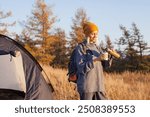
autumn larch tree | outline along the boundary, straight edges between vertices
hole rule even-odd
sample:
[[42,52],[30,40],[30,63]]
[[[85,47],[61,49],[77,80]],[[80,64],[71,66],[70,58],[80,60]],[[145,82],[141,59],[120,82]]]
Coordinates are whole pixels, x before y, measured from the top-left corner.
[[6,23],[4,20],[12,16],[12,12],[11,11],[4,13],[4,12],[0,10],[0,34],[1,34],[5,35],[9,33],[8,28],[9,27],[14,26],[16,22],[10,23]]
[[55,56],[53,52],[53,55],[51,54],[53,50],[55,47],[52,47],[53,43],[55,43],[55,40],[52,35],[50,31],[52,30],[52,27],[56,20],[56,18],[57,17],[53,16],[52,7],[48,6],[45,2],[44,0],[36,0],[34,8],[31,15],[28,19],[27,22],[24,22],[25,29],[28,33],[27,35],[31,36],[30,37],[34,42],[35,46],[37,49],[36,56],[35,54],[36,59],[37,59],[44,64],[50,64],[53,60]]
[[70,51],[72,51],[75,46],[79,43],[83,41],[84,37],[83,28],[83,23],[89,20],[88,16],[87,18],[87,13],[86,12],[83,8],[79,8],[79,10],[78,8],[75,14],[75,16],[72,20],[73,24],[71,27],[72,31],[70,33],[70,39],[71,37],[70,46]]

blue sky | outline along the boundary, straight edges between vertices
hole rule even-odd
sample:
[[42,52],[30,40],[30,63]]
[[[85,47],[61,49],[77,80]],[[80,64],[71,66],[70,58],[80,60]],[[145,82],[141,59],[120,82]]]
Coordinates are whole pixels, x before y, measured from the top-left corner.
[[[119,25],[121,24],[125,26],[129,29],[131,28],[131,24],[134,22],[136,23],[138,28],[139,28],[141,33],[144,35],[144,39],[149,45],[150,47],[150,17],[149,13],[150,9],[150,1],[148,0],[45,0],[46,3],[53,6],[52,9],[55,16],[57,16],[58,21],[56,23],[55,27],[59,27],[63,28],[68,35],[71,30],[70,27],[72,24],[72,18],[74,17],[75,13],[78,8],[84,8],[91,21],[97,24],[99,28],[99,36],[100,40],[104,40],[105,36],[105,35],[109,35],[113,42],[114,42],[114,40],[120,37],[122,33],[120,29],[119,30]],[[8,11],[12,11],[13,15],[12,17],[7,20],[9,21],[22,21],[27,19],[27,16],[31,16],[31,11],[33,7],[34,3],[34,0],[0,0],[0,10],[2,10],[6,12]],[[17,23],[15,27],[14,26],[13,31],[15,31],[18,33],[21,31],[22,27]]]

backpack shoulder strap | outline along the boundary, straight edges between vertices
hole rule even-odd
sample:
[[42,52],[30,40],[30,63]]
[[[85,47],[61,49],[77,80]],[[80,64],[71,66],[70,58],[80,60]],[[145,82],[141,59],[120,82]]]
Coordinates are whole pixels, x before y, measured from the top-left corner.
[[81,50],[82,54],[86,54],[87,47],[84,43],[84,42],[78,44],[81,48]]

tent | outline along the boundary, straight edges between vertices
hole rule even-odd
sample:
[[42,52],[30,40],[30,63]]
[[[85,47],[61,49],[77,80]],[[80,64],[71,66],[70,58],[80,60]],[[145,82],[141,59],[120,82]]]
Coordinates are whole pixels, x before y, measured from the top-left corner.
[[[4,95],[8,95],[7,99],[17,99],[36,100],[47,100],[52,99],[52,95],[53,89],[50,83],[48,85],[44,77],[43,73],[44,73],[42,68],[32,55],[21,45],[14,40],[6,36],[2,35],[0,35],[0,99],[6,99],[2,96]],[[13,96],[12,94],[18,95],[17,96]],[[17,98],[17,97],[21,97],[22,98]],[[11,96],[10,93],[12,93]]]

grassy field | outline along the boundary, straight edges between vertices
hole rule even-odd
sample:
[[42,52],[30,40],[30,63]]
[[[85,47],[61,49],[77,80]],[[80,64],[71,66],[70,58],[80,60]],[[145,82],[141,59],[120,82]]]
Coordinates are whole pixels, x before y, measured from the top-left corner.
[[[127,71],[125,72],[120,74],[116,73],[105,73],[105,84],[107,97],[112,100],[149,100],[150,98],[150,90],[149,85],[150,87],[150,73],[139,73],[141,72],[132,73]],[[79,99],[79,95],[77,91],[76,84],[68,82],[67,77],[67,71],[63,69],[54,69],[48,66],[43,66],[43,68],[48,76],[49,76],[49,80],[50,80],[53,86],[55,91],[54,94],[54,98],[60,100],[75,100]]]

